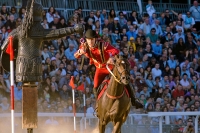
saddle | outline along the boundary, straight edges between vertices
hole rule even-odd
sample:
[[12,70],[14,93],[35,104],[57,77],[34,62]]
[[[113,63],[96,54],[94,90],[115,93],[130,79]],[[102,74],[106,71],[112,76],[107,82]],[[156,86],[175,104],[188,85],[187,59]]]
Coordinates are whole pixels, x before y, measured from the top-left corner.
[[[104,80],[98,88],[97,93],[97,100],[98,100],[102,97],[104,93],[107,88],[108,84],[110,80],[108,79],[109,80]],[[124,87],[126,95],[129,97],[130,97],[127,89],[125,88]]]

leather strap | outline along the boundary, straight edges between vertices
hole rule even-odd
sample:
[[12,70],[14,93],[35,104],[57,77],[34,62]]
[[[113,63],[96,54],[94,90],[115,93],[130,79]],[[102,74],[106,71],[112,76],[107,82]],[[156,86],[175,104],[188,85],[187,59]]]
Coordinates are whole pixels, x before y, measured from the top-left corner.
[[109,95],[106,91],[106,95],[111,99],[119,99],[120,98],[124,95],[125,89],[120,96],[113,96]]

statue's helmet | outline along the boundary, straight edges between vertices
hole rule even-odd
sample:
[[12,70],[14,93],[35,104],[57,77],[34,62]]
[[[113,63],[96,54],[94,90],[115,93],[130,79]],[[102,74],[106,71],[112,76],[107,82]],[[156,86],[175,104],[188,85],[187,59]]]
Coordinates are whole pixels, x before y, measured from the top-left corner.
[[30,12],[32,12],[33,17],[33,21],[42,21],[43,19],[42,15],[43,11],[43,9],[42,5],[34,0],[31,1],[31,0],[30,1],[30,4],[29,2],[27,7]]

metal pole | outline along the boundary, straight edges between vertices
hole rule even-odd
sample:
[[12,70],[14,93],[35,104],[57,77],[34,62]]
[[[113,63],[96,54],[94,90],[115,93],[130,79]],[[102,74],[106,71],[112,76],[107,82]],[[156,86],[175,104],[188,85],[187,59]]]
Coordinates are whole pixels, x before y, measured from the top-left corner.
[[195,133],[198,133],[198,121],[199,115],[197,115],[195,119]]
[[84,133],[86,133],[86,101],[85,92],[83,93],[83,97],[84,111]]
[[75,93],[74,89],[72,89],[73,101],[73,106],[74,120],[74,133],[76,133],[76,112],[75,99]]
[[10,70],[11,74],[10,74],[11,76],[11,80],[10,78],[11,82],[11,89],[10,87],[11,91],[11,129],[12,133],[16,132],[14,130],[14,61],[13,63],[14,58],[13,43],[13,39],[12,35],[9,39],[10,43],[9,41],[10,45],[10,49],[9,50],[10,54],[9,52],[10,56]]
[[163,133],[162,130],[162,120],[163,116],[160,116],[159,121],[159,133]]

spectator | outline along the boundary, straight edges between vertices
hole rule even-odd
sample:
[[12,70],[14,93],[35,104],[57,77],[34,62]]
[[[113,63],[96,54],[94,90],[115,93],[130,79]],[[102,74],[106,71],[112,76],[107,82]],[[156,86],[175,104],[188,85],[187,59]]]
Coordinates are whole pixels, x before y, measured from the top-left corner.
[[0,13],[2,18],[0,19],[5,22],[6,22],[7,18],[8,15],[9,17],[9,12],[7,12],[7,9],[5,4],[3,4],[1,8],[1,12]]
[[111,23],[110,24],[110,29],[113,34],[115,31],[115,29],[118,29],[120,33],[121,29],[119,22],[119,18],[117,17],[115,17],[113,22]]
[[158,39],[158,35],[156,33],[156,29],[154,28],[152,28],[150,33],[145,36],[149,38],[150,38],[150,39],[152,43],[156,43],[156,42]]
[[108,19],[104,19],[104,23],[102,25],[102,29],[106,28],[109,29],[110,32],[110,25]]
[[155,41],[157,42],[154,44],[152,44],[152,51],[154,54],[155,58],[159,59],[162,54],[162,44],[160,44],[160,40],[159,39]]
[[100,21],[101,25],[106,24],[104,23],[106,18],[107,20],[108,18],[107,14],[106,11],[107,13],[106,9],[103,9],[101,15],[100,13],[101,23]]
[[183,62],[184,60],[186,47],[184,42],[183,38],[180,37],[178,40],[178,42],[174,49],[174,52],[179,62]]
[[128,20],[130,20],[130,21],[132,25],[134,21],[135,22],[139,23],[138,15],[136,11],[134,9],[131,14],[131,15]]
[[67,25],[64,18],[62,16],[60,19],[59,26],[57,27],[62,28],[66,28],[67,26]]
[[40,24],[42,25],[44,29],[49,29],[49,26],[46,18],[44,18],[42,23]]
[[178,84],[177,88],[172,92],[172,96],[175,100],[177,97],[184,96],[184,92],[183,87],[181,84]]
[[95,30],[95,25],[93,24],[94,22],[95,21],[91,18],[89,18],[85,26],[85,30],[87,31],[89,29]]
[[159,62],[160,66],[160,68],[163,72],[168,65],[169,67],[167,60],[167,55],[162,55],[162,57],[161,57]]
[[189,12],[191,12],[193,19],[194,17],[195,23],[195,27],[198,29],[196,30],[200,30],[199,26],[200,22],[200,7],[197,5],[199,5],[197,0],[195,0],[193,1],[193,5],[194,6],[190,7]]
[[69,85],[70,78],[71,74],[71,72],[67,72],[66,76],[62,77],[61,78],[59,81],[59,85],[58,83],[59,88],[62,88],[64,84]]
[[17,12],[17,9],[15,7],[11,7],[11,11],[10,11],[9,15],[13,15],[14,16],[14,20],[16,20],[19,16]]
[[87,23],[88,23],[89,19],[91,19],[90,22],[91,20],[94,25],[95,20],[94,13],[93,9],[92,12],[91,10],[89,16],[85,17],[84,22]]
[[59,23],[59,18],[58,17],[54,17],[53,19],[54,20],[49,23],[49,28],[53,28],[54,25],[56,28],[57,29],[61,28],[58,26],[60,26]]
[[22,19],[21,18],[17,18],[16,23],[16,27],[17,27],[22,23]]
[[94,18],[95,16],[95,22],[98,21],[100,22],[100,26],[101,24],[101,16],[100,18],[101,13],[100,10],[97,10],[95,13]]
[[157,14],[155,13],[154,12],[150,18],[150,25],[155,24],[155,20],[157,20]]
[[166,26],[166,22],[165,13],[163,11],[161,14],[160,12],[160,17],[157,19],[160,21],[160,25],[163,31],[165,30]]
[[134,42],[134,38],[132,37],[130,37],[130,41],[128,41],[129,48],[130,46],[132,48],[134,53],[136,52],[136,46]]
[[116,18],[115,10],[113,9],[111,9],[109,13],[108,19],[109,23],[113,23],[114,21],[115,16]]
[[169,13],[170,13],[168,8],[167,10],[166,8],[165,13],[165,22],[166,26],[170,26],[168,25],[172,22],[172,18]]
[[2,106],[2,111],[4,112],[8,112],[10,107],[10,103],[9,105],[8,100],[5,96],[4,98],[3,96],[2,101],[0,104],[1,108]]
[[22,100],[22,84],[23,83],[19,82],[17,83],[17,87],[14,88],[14,90],[15,100],[20,101]]
[[125,26],[123,25],[126,25],[127,21],[125,17],[124,16],[123,12],[119,12],[119,23],[121,28]]
[[8,36],[8,33],[6,28],[7,27],[3,26],[2,25],[0,33],[1,31],[2,34],[2,38],[3,42]]
[[155,28],[156,32],[154,33],[160,36],[164,34],[163,33],[161,26],[159,25],[160,21],[157,19],[153,21],[155,21],[155,23],[151,25],[151,28]]
[[146,98],[150,97],[150,95],[149,91],[146,90],[148,90],[147,86],[144,86],[142,91],[140,93],[141,96],[143,94],[145,97]]
[[187,126],[185,128],[184,126],[183,133],[194,133],[195,131],[193,124],[193,122],[192,118],[188,118],[187,121]]
[[189,88],[190,90],[191,85],[189,81],[188,80],[188,76],[185,72],[183,75],[183,77],[180,81],[181,86],[182,84],[183,90],[186,92],[184,93],[188,92]]
[[170,55],[169,60],[167,62],[168,66],[169,64],[170,69],[175,69],[177,65],[177,63],[174,59],[174,55]]
[[161,81],[162,87],[163,89],[168,88],[169,88],[170,83],[169,85],[169,79],[168,75],[164,75],[163,81],[162,79]]
[[183,22],[184,26],[183,26],[187,31],[187,29],[191,29],[195,23],[193,16],[192,18],[190,13],[189,10],[186,14],[186,17],[185,15],[183,19],[184,21]]
[[129,27],[129,31],[126,33],[126,37],[127,35],[129,42],[131,37],[136,38],[136,33],[137,35],[136,31],[132,25]]
[[145,35],[149,34],[151,29],[151,27],[149,23],[149,18],[146,17],[143,24],[140,25],[140,29],[142,29],[144,34]]
[[20,8],[19,12],[19,16],[23,21],[24,15],[25,17],[26,8],[22,7],[23,8]]
[[75,49],[73,44],[69,44],[69,48],[65,50],[65,56],[66,56],[68,60],[75,60],[74,54],[76,51],[76,49]]
[[149,16],[151,17],[153,13],[157,12],[156,11],[153,5],[152,4],[152,0],[148,0],[148,5],[146,6],[146,10]]
[[176,30],[181,29],[181,32],[184,33],[184,29],[180,20],[177,21],[175,26]]
[[52,23],[50,22],[54,21],[55,13],[56,12],[55,8],[51,6],[48,10],[48,12],[46,14],[46,18],[48,23]]
[[59,96],[59,93],[58,92],[60,91],[56,90],[56,85],[55,87],[56,84],[55,83],[51,83],[50,94],[49,92],[50,96],[50,102],[53,103],[51,102],[56,101]]
[[71,34],[67,40],[68,44],[71,45],[69,44],[74,45],[75,49],[78,49],[78,42],[77,42],[75,34]]
[[9,29],[11,31],[16,28],[16,23],[14,19],[14,15],[10,15],[8,20],[6,21],[5,25],[6,29]]
[[111,40],[113,46],[117,47],[116,46],[116,40],[118,39],[122,39],[120,38],[119,29],[117,27],[114,32],[114,33],[111,34],[111,38],[112,42]]
[[152,69],[152,75],[154,80],[156,77],[161,77],[162,71],[158,68],[160,67],[158,62],[157,64],[156,62],[155,66],[156,67]]

